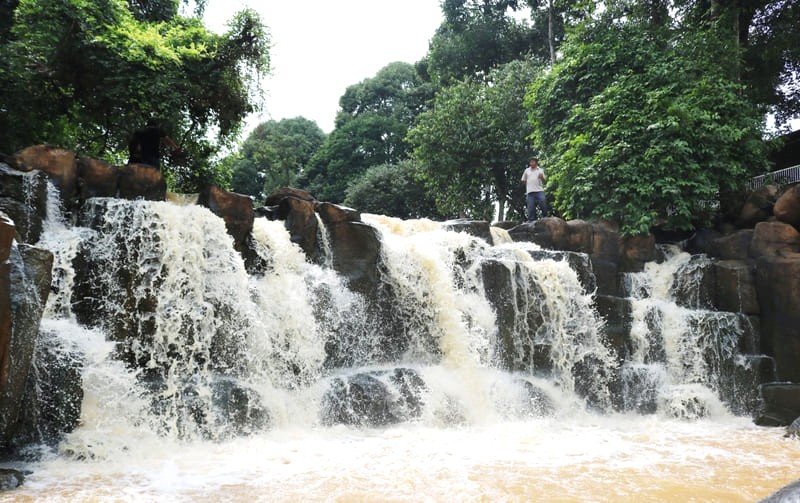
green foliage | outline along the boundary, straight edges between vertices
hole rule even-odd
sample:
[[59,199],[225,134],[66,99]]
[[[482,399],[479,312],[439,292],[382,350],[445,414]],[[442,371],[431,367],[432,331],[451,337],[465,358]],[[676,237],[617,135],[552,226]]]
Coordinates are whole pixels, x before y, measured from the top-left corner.
[[301,117],[265,122],[256,127],[242,145],[237,153],[229,157],[227,161],[232,172],[232,187],[235,192],[251,195],[262,200],[276,189],[295,185],[298,177],[306,168],[311,158],[325,139],[325,135],[315,122]]
[[763,0],[757,3],[758,8],[753,8],[752,15],[745,18],[751,23],[742,29],[745,35],[744,77],[748,83],[748,92],[753,102],[762,104],[774,113],[777,124],[786,124],[791,119],[800,117],[800,46],[797,42],[797,28],[800,24],[800,1],[770,2]]
[[525,23],[521,23],[509,15],[509,11],[515,11],[523,7],[522,2],[505,0],[478,1],[470,0],[447,0],[441,3],[445,19],[432,38],[426,63],[427,71],[433,81],[445,86],[466,77],[485,76],[493,68],[504,63],[530,55],[535,55],[544,61],[547,57],[547,31],[532,29]]
[[406,219],[411,218],[428,218],[435,219],[442,216],[437,212],[432,196],[425,189],[422,183],[415,178],[415,167],[412,161],[405,160],[395,164],[383,164],[371,167],[360,177],[351,183],[347,189],[344,204],[359,209],[360,211]]
[[[188,191],[195,189],[201,179],[217,180],[208,161],[218,149],[234,138],[244,117],[254,110],[257,97],[252,88],[255,78],[268,70],[268,35],[254,11],[242,11],[231,22],[229,32],[221,36],[206,30],[198,18],[186,18],[171,14],[159,22],[139,21],[129,9],[130,4],[117,0],[20,0],[7,38],[0,38],[0,86],[5,90],[0,97],[0,151],[11,152],[32,144],[49,143],[114,162],[124,158],[129,136],[151,116],[160,117],[171,137],[182,147],[185,155],[168,159],[165,169],[177,185],[170,188]],[[153,8],[177,7],[177,2],[148,2]],[[206,140],[212,131],[218,132],[219,143],[213,146]],[[190,176],[179,171],[197,171]]]
[[762,170],[764,160],[760,112],[747,101],[743,88],[732,76],[739,52],[716,31],[682,31],[655,27],[651,24],[613,18],[611,13],[577,31],[565,42],[563,60],[534,83],[525,102],[535,128],[532,136],[550,165],[548,187],[555,206],[568,218],[610,219],[619,222],[624,234],[646,233],[655,224],[670,229],[689,229],[708,222],[710,204],[717,199],[719,192],[731,190],[745,181],[748,174]]
[[349,87],[340,99],[340,111],[337,116],[335,127],[313,158],[308,169],[298,181],[299,186],[314,194],[317,199],[332,202],[342,202],[349,183],[362,175],[369,167],[384,164],[394,164],[408,157],[409,147],[405,139],[407,131],[419,113],[425,109],[432,95],[432,88],[430,84],[423,83],[413,66],[406,63],[392,63],[380,70],[376,76]]
[[409,133],[409,140],[414,146],[414,157],[419,163],[419,172],[427,187],[435,196],[437,207],[446,215],[488,219],[493,217],[495,204],[500,203],[502,220],[507,202],[515,202],[508,209],[508,217],[522,219],[524,212],[524,192],[519,181],[527,159],[532,153],[526,139],[532,131],[523,103],[527,85],[533,81],[537,68],[532,62],[514,61],[489,73],[486,80],[467,79],[441,90],[437,95],[432,108],[420,116],[416,126]]

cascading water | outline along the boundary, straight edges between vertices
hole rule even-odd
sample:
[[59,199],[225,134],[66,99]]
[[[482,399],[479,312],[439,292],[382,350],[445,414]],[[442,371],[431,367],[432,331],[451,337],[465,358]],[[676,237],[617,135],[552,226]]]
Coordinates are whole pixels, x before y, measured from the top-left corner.
[[[29,466],[33,471],[16,500],[215,501],[419,501],[575,501],[686,500],[687,479],[709,463],[730,464],[733,477],[746,477],[740,466],[756,464],[769,471],[726,493],[717,488],[720,476],[710,473],[690,486],[718,497],[765,495],[796,476],[782,466],[787,458],[800,459],[800,449],[780,443],[778,432],[756,429],[747,418],[733,417],[719,399],[721,363],[709,362],[709,354],[726,358],[733,352],[729,338],[693,337],[694,327],[708,325],[711,333],[732,330],[724,321],[674,320],[650,273],[632,277],[635,345],[622,367],[604,341],[603,323],[592,307],[592,297],[568,262],[531,244],[514,243],[493,229],[495,245],[427,220],[404,221],[372,215],[362,217],[380,235],[379,296],[372,299],[350,288],[346,279],[333,271],[330,244],[320,265],[309,261],[281,223],[257,219],[252,233],[255,251],[266,267],[249,275],[221,220],[202,207],[153,202],[90,199],[73,227],[51,215],[39,245],[55,253],[53,287],[42,328],[56,339],[52,351],[80,364],[83,395],[79,425],[44,459]],[[694,422],[673,419],[664,403],[685,386],[693,387],[692,400],[701,395],[706,419]],[[647,402],[666,414],[648,415],[615,412],[616,377],[621,374],[625,410],[649,412]],[[734,439],[736,448],[719,449],[720,438]],[[770,454],[753,454],[764,444]]]
[[746,397],[732,396],[736,387],[734,367],[747,365],[736,353],[737,346],[749,327],[748,318],[736,313],[717,312],[700,308],[703,304],[701,282],[703,270],[711,265],[705,256],[692,256],[671,245],[665,248],[666,260],[662,263],[648,263],[644,272],[627,274],[627,288],[632,299],[631,355],[622,368],[625,408],[642,412],[659,410],[663,414],[694,418],[708,414],[721,415],[728,409],[738,411]]

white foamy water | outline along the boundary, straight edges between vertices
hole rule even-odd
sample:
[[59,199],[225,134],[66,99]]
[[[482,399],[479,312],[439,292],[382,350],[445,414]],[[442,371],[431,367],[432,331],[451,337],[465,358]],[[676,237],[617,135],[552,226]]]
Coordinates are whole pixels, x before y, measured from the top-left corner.
[[[716,397],[714,381],[697,375],[714,371],[702,366],[680,373],[672,363],[698,342],[685,336],[685,321],[660,323],[657,338],[646,313],[674,310],[670,301],[649,293],[644,308],[634,301],[635,348],[625,370],[648,377],[662,404],[675,392],[682,398],[707,393],[703,403],[715,403],[701,419],[682,420],[663,413],[644,415],[610,412],[606,377],[617,365],[602,341],[602,325],[567,261],[531,258],[538,247],[506,241],[494,246],[467,235],[444,231],[438,223],[364,216],[382,237],[382,284],[392,292],[398,319],[389,322],[405,343],[390,357],[368,300],[355,292],[329,267],[309,263],[281,223],[257,219],[253,232],[256,252],[265,265],[262,273],[249,276],[220,219],[203,208],[162,203],[100,201],[102,222],[93,230],[51,224],[40,244],[54,251],[57,292],[50,298],[43,329],[58,335],[64,350],[81,356],[84,395],[79,426],[41,460],[17,466],[31,472],[22,488],[0,496],[0,501],[398,501],[756,501],[797,478],[800,445],[781,430],[755,427],[749,418],[732,416]],[[331,411],[346,419],[359,404],[337,409],[331,393],[341,385],[356,397],[360,385],[385,389],[392,422],[376,425],[331,421]],[[75,279],[74,258],[93,256],[94,279],[106,295],[96,309],[116,314],[95,327],[81,326],[72,308]],[[508,295],[496,305],[485,292],[491,273],[513,277]],[[135,309],[134,335],[152,330],[152,336],[126,339],[130,325],[118,322]],[[641,277],[640,291],[655,290],[653,276],[674,274],[659,270]],[[497,307],[514,322],[500,335]],[[546,346],[549,364],[532,356]],[[573,367],[583,364],[583,378],[577,377]]]
[[592,502],[755,502],[796,478],[800,449],[796,440],[782,438],[780,430],[756,428],[747,420],[684,422],[656,418],[612,416],[497,423],[483,427],[437,428],[415,425],[381,429],[353,429],[342,427],[323,429],[287,429],[222,443],[177,443],[173,441],[148,442],[110,460],[78,461],[63,457],[29,466],[34,471],[20,490],[0,496],[0,501],[41,501],[64,502],[86,501],[275,502],[291,501],[448,502],[528,502],[533,501]]

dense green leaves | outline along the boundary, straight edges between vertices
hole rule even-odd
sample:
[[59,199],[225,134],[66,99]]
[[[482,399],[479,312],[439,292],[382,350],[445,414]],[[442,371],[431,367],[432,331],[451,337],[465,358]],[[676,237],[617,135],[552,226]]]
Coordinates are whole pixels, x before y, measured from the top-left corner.
[[468,79],[443,89],[437,94],[432,109],[422,114],[416,125],[409,133],[409,140],[414,146],[414,157],[419,163],[420,174],[429,190],[434,192],[438,209],[448,215],[492,219],[495,212],[495,203],[499,204],[501,219],[505,217],[506,202],[513,202],[508,211],[510,217],[522,219],[524,194],[519,179],[532,152],[526,138],[532,132],[522,103],[528,83],[532,82],[538,68],[531,62],[515,61],[490,72],[486,79]]
[[300,185],[321,200],[340,202],[344,201],[347,185],[362,175],[369,167],[385,164],[394,164],[408,157],[409,147],[405,139],[407,131],[417,116],[425,107],[432,94],[431,84],[423,83],[412,65],[405,63],[392,63],[380,70],[376,75],[348,88],[340,100],[340,108],[334,129],[312,160],[309,170],[305,172],[299,181]]
[[412,218],[436,218],[441,216],[436,209],[432,195],[415,176],[416,170],[412,161],[406,160],[395,165],[389,164],[383,164],[369,168],[364,175],[353,181],[347,189],[344,204],[358,209],[365,212],[407,219]]
[[[208,31],[198,18],[184,18],[173,13],[170,6],[177,8],[177,2],[148,2],[149,7],[161,9],[158,22],[149,22],[151,16],[135,10],[141,21],[128,8],[135,5],[118,0],[20,0],[14,12],[14,20],[7,37],[0,40],[0,151],[11,152],[35,143],[50,143],[115,162],[124,162],[128,136],[151,116],[160,117],[171,135],[182,147],[185,155],[167,162],[168,176],[182,190],[196,190],[203,180],[216,179],[208,161],[225,141],[234,138],[244,117],[255,109],[254,78],[268,70],[268,34],[253,11],[243,11],[232,21],[229,32],[221,36]],[[212,145],[206,139],[213,130],[220,140]]]
[[738,50],[713,31],[673,31],[631,21],[622,24],[608,16],[582,30],[566,42],[564,59],[533,85],[527,103],[535,129],[533,137],[544,153],[550,167],[549,189],[556,205],[567,217],[611,219],[620,223],[625,234],[645,233],[656,224],[675,229],[690,229],[706,221],[720,191],[730,190],[743,183],[749,173],[763,169],[764,159],[760,112],[746,100],[742,86],[733,79],[731,68],[721,62],[736,65]]
[[232,188],[235,192],[251,195],[260,200],[280,187],[294,186],[298,177],[307,166],[311,158],[325,139],[325,133],[313,122],[301,117],[290,119],[284,119],[280,121],[268,121],[257,126],[244,142],[239,151],[228,162],[233,173]]
[[432,38],[426,64],[426,70],[433,80],[441,85],[448,85],[465,77],[484,76],[493,68],[504,63],[533,54],[545,60],[547,52],[547,32],[533,29],[526,23],[522,23],[509,14],[524,7],[522,2],[503,0],[447,0],[441,3],[445,19]]

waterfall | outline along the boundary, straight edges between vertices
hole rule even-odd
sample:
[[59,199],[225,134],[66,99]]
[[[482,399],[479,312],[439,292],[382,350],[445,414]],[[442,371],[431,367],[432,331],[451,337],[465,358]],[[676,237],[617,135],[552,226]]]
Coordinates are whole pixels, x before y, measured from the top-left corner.
[[626,287],[632,302],[631,355],[622,368],[625,408],[642,412],[654,412],[658,410],[665,414],[691,418],[714,414],[724,414],[726,409],[725,398],[729,406],[735,405],[723,393],[732,386],[733,367],[745,365],[736,354],[737,345],[745,330],[746,319],[741,314],[718,312],[702,308],[704,304],[702,287],[703,273],[712,263],[704,256],[692,256],[671,245],[665,248],[666,260],[662,263],[648,263],[642,273],[629,273],[626,278]]
[[[22,500],[68,501],[115,498],[154,501],[246,501],[254,497],[278,501],[378,500],[617,501],[640,497],[663,501],[757,499],[796,477],[797,448],[774,431],[756,428],[748,418],[733,415],[745,385],[735,382],[747,361],[736,351],[747,320],[738,314],[707,310],[704,284],[710,260],[670,250],[666,261],[626,277],[629,306],[631,331],[612,348],[602,319],[597,313],[591,265],[586,255],[545,250],[532,243],[515,243],[498,228],[480,238],[436,222],[362,215],[359,231],[368,226],[380,244],[372,287],[366,288],[336,270],[337,232],[319,222],[323,260],[312,262],[282,222],[256,218],[249,245],[258,265],[249,271],[220,218],[201,206],[97,198],[87,201],[72,225],[50,212],[39,246],[54,253],[53,282],[34,357],[35,411],[25,411],[37,422],[44,445],[24,467],[33,473],[16,495]],[[67,435],[55,426],[76,425]]]
[[[348,288],[347,282],[325,263],[311,264],[280,222],[257,219],[253,231],[254,250],[267,266],[261,274],[249,275],[221,219],[199,206],[98,198],[87,201],[74,227],[51,218],[40,244],[55,252],[54,291],[47,306],[47,323],[73,327],[56,332],[86,334],[86,373],[121,371],[119,388],[84,377],[87,390],[81,422],[122,421],[117,410],[99,411],[106,403],[131,402],[134,426],[178,438],[222,439],[270,428],[337,423],[370,424],[417,421],[439,424],[488,421],[521,414],[540,414],[588,402],[603,409],[608,407],[608,377],[615,367],[599,336],[602,326],[575,274],[564,260],[534,260],[538,247],[507,242],[496,247],[467,234],[447,231],[438,223],[424,220],[404,221],[368,215],[363,218],[381,234],[381,281],[387,293],[389,317],[373,311],[374,303]],[[389,323],[403,343],[401,354],[390,353],[375,326]],[[497,312],[503,310],[513,313],[513,328],[500,334]],[[492,293],[486,282],[497,282],[496,272],[509,279],[510,290]],[[334,345],[349,356],[345,367],[329,354]],[[87,457],[88,440],[68,449]],[[87,428],[81,428],[69,438],[85,437]],[[116,390],[123,396],[108,398]]]

